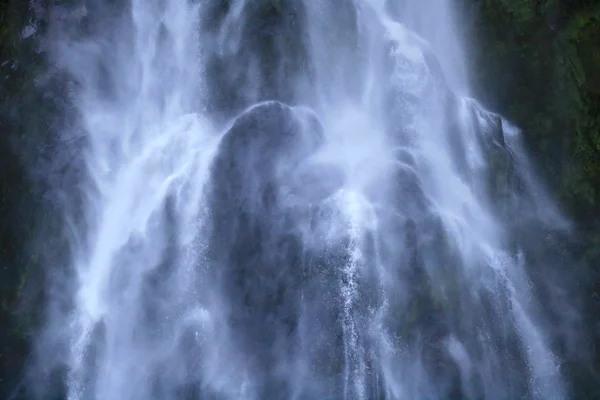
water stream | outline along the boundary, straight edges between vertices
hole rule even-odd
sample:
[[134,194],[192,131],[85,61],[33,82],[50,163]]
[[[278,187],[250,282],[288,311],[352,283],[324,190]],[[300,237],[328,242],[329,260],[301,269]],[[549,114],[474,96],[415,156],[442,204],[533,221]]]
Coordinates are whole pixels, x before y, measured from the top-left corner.
[[[469,97],[468,71],[451,0],[333,0],[323,1],[281,0],[99,0],[55,8],[48,36],[51,60],[71,77],[77,128],[85,132],[84,156],[86,173],[78,189],[85,209],[72,231],[69,280],[55,297],[68,297],[71,307],[51,307],[47,325],[39,337],[43,368],[62,371],[58,384],[68,400],[213,399],[545,399],[569,399],[569,384],[561,369],[562,357],[575,346],[577,317],[552,272],[561,265],[556,237],[570,228],[541,186],[522,147],[519,130]],[[38,397],[47,399],[48,388],[39,387]],[[77,218],[65,209],[65,221]]]

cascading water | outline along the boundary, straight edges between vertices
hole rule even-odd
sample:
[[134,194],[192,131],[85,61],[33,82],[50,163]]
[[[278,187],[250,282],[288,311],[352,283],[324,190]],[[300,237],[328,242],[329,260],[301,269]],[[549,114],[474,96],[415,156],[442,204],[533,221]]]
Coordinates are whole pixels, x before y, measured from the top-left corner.
[[106,0],[53,9],[47,41],[51,60],[71,77],[77,127],[85,132],[83,194],[71,193],[82,198],[84,216],[64,215],[73,224],[68,289],[54,294],[51,303],[67,300],[71,307],[49,307],[48,323],[39,336],[36,358],[44,371],[63,371],[47,386],[33,379],[30,393],[48,399],[54,385],[70,400],[185,399],[569,399],[569,382],[560,371],[563,358],[576,351],[578,318],[551,273],[561,261],[553,237],[569,228],[536,181],[520,144],[518,130],[468,97],[465,68],[451,18],[452,3],[445,1],[334,0],[330,1],[256,0],[250,1]]

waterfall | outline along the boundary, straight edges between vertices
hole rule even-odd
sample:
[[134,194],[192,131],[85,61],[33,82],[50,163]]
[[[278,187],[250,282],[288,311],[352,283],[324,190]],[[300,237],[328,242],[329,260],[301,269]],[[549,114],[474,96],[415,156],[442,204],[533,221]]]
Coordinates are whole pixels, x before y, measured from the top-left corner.
[[29,387],[34,398],[79,400],[190,399],[568,399],[572,390],[562,364],[577,351],[579,316],[558,271],[569,266],[560,244],[571,228],[539,181],[523,147],[519,129],[469,96],[467,50],[461,46],[452,0],[201,0],[99,0],[52,6],[44,42],[53,67],[69,78],[70,124],[60,135],[84,132],[83,144],[78,144],[83,166],[77,187],[61,188],[82,205],[80,213],[66,206],[63,213],[71,250],[60,287],[50,287],[45,325],[38,335],[32,369],[53,377],[43,381],[33,373]]

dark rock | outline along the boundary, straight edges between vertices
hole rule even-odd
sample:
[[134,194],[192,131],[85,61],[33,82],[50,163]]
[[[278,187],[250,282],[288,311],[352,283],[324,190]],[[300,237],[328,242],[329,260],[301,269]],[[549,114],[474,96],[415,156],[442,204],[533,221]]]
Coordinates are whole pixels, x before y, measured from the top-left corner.
[[210,192],[210,204],[213,219],[210,248],[211,258],[215,264],[215,274],[224,298],[230,305],[228,320],[240,350],[246,353],[252,370],[257,373],[256,382],[263,382],[266,388],[280,385],[272,374],[278,363],[291,358],[295,350],[292,339],[298,323],[302,280],[306,273],[300,229],[309,224],[307,209],[295,206],[288,201],[285,186],[294,173],[320,145],[323,139],[322,129],[316,117],[305,111],[289,107],[279,102],[267,102],[253,107],[238,117],[223,138],[212,168],[212,188]]
[[271,101],[252,107],[237,118],[221,142],[218,155],[213,166],[214,180],[220,182],[221,177],[230,183],[226,186],[214,184],[216,193],[227,190],[226,197],[233,199],[247,207],[256,208],[250,211],[257,211],[262,207],[268,208],[274,204],[265,204],[264,201],[274,201],[273,197],[264,197],[266,191],[274,191],[273,185],[283,182],[291,176],[307,157],[316,151],[323,141],[322,129],[316,117],[300,109],[293,109],[279,102]]
[[203,26],[207,33],[214,35],[213,45],[207,52],[208,65],[207,70],[207,82],[210,100],[208,103],[212,111],[227,118],[258,101],[275,100],[293,104],[297,102],[298,89],[310,79],[310,66],[306,49],[305,12],[302,2],[286,0],[273,1],[265,0],[246,2],[239,15],[229,19],[234,12],[232,2],[224,0],[214,0],[207,5],[208,10]]

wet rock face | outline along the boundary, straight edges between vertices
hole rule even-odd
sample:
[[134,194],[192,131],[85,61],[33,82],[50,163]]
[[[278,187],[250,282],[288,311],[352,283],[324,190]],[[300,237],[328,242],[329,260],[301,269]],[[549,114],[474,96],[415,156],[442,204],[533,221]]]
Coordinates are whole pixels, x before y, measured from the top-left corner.
[[[323,140],[322,128],[316,117],[306,110],[290,108],[282,103],[271,101],[254,106],[237,118],[222,140],[213,168],[216,192],[227,191],[223,195],[227,198],[241,203],[245,203],[245,207],[251,207],[253,212],[258,212],[261,207],[266,209],[273,205],[275,192],[267,196],[264,191],[273,191],[278,183],[285,182],[310,154],[315,152]],[[224,187],[223,182],[228,182]]]
[[209,200],[213,219],[210,252],[225,303],[229,305],[228,322],[236,336],[233,340],[247,356],[252,370],[269,381],[275,364],[290,358],[294,350],[291,340],[298,322],[301,281],[307,267],[303,261],[303,246],[300,229],[308,224],[306,208],[293,203],[285,189],[293,174],[320,145],[323,133],[318,120],[312,114],[275,102],[267,102],[252,108],[237,118],[222,140],[218,154],[212,167],[212,187]]
[[208,11],[202,25],[206,35],[214,35],[207,50],[207,81],[211,110],[227,118],[244,108],[258,101],[277,100],[292,104],[296,102],[297,90],[307,86],[310,74],[309,62],[306,47],[306,14],[302,1],[274,0],[249,1],[244,4],[227,0],[213,0],[206,5]]

